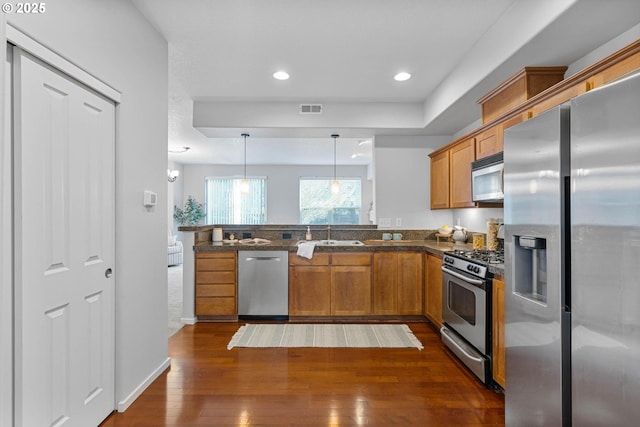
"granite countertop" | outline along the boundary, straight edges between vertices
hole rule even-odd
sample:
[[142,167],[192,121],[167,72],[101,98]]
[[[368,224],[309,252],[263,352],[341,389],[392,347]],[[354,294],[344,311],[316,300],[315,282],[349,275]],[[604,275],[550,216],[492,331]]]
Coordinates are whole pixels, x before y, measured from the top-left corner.
[[[364,241],[365,246],[316,246],[314,252],[320,253],[325,252],[365,252],[388,251],[416,251],[430,253],[438,256],[442,256],[444,252],[454,250],[454,244],[450,242],[438,242],[434,240],[415,240],[395,243]],[[269,244],[242,244],[238,242],[233,243],[219,242],[203,242],[197,243],[194,247],[194,251],[198,252],[203,251],[226,251],[233,250],[237,251],[246,250],[282,250],[290,252],[297,251],[297,240],[272,240]],[[504,276],[504,264],[489,264],[489,271],[495,275]],[[463,245],[455,244],[456,249],[472,250],[472,245],[468,243]]]

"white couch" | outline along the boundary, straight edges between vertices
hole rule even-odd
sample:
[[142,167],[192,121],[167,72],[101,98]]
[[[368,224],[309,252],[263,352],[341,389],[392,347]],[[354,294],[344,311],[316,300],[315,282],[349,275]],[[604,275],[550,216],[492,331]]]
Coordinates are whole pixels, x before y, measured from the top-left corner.
[[173,235],[169,230],[168,241],[168,266],[179,265],[183,263],[183,245],[181,241],[177,241],[176,238],[177,236]]

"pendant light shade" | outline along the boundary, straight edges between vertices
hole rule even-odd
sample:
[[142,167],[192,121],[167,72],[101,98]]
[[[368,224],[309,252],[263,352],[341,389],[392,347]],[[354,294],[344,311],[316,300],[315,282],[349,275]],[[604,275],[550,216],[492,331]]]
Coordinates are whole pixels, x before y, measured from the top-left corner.
[[331,193],[334,194],[338,194],[340,191],[340,184],[338,180],[337,179],[336,168],[337,170],[336,152],[337,138],[340,136],[337,134],[332,134],[331,137],[333,138],[334,142],[334,178],[331,184]]
[[240,190],[242,194],[248,194],[249,192],[249,182],[247,178],[246,169],[247,164],[246,160],[247,148],[247,144],[246,140],[249,135],[250,134],[244,133],[240,135],[244,138],[244,168],[243,179],[241,182],[240,186]]

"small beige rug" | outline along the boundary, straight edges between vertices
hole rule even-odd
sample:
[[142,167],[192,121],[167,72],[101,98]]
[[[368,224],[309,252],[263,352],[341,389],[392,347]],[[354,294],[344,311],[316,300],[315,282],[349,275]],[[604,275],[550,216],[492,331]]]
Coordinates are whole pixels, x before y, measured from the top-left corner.
[[286,324],[248,324],[241,326],[232,338],[227,347],[229,349],[236,347],[262,347],[266,348],[283,347],[339,347],[374,348],[403,348],[412,347],[420,349],[424,348],[420,341],[416,338],[408,326],[403,324]]

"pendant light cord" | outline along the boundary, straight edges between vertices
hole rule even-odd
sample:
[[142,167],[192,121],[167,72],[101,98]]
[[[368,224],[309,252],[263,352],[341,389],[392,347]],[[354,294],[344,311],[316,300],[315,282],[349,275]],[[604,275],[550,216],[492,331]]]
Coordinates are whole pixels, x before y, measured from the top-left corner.
[[246,157],[247,153],[246,144],[246,138],[250,135],[248,134],[244,133],[241,135],[244,139],[244,180],[246,180],[246,172],[247,164]]
[[334,181],[338,180],[337,179],[337,169],[336,144],[337,138],[340,136],[337,134],[332,134],[331,136],[334,140]]

